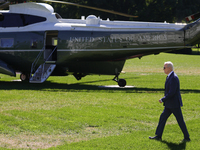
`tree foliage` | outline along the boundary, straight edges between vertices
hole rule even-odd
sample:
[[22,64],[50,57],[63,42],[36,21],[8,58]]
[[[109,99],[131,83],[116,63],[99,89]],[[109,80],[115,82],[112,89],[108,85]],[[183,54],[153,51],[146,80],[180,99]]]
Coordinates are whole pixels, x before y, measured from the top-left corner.
[[106,9],[133,15],[138,16],[138,18],[129,18],[113,14],[103,12],[90,9],[84,8],[68,5],[52,3],[53,8],[54,7],[55,11],[59,13],[63,18],[71,18],[78,19],[82,17],[80,16],[87,16],[92,14],[98,16],[104,20],[108,18],[111,20],[121,20],[154,21],[161,22],[165,21],[170,22],[184,22],[185,17],[195,13],[199,12],[200,6],[200,1],[198,0],[108,0],[68,0],[68,2],[76,3],[89,6]]

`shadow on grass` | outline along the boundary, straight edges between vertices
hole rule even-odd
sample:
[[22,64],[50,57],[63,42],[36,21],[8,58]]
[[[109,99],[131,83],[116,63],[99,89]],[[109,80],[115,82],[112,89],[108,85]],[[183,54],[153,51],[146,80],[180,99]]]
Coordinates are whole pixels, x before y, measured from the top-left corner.
[[[100,88],[99,85],[89,85],[85,83],[66,84],[62,83],[58,83],[47,81],[41,84],[31,84],[28,82],[23,82],[11,81],[13,82],[5,81],[0,81],[0,90],[14,90],[12,89],[20,90],[36,90],[51,91],[55,92],[60,91],[66,92],[81,91],[101,91],[110,93],[120,91],[118,92],[131,93],[163,93],[164,91],[164,89],[163,88],[159,88],[133,87],[122,88],[118,87],[112,88],[113,87]],[[181,93],[200,93],[200,90],[192,89],[183,89],[182,88]],[[97,81],[92,81],[89,83],[93,83]]]
[[162,143],[164,143],[168,146],[170,150],[185,150],[186,148],[186,142],[180,143],[179,144],[165,141],[162,141]]

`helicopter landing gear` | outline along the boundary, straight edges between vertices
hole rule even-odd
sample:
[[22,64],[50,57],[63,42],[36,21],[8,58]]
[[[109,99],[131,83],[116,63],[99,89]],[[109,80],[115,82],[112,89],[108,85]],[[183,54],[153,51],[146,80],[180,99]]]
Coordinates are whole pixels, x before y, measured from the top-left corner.
[[77,80],[81,80],[83,76],[84,78],[86,75],[82,73],[75,73],[73,74],[74,76]]
[[120,79],[118,78],[119,74],[117,75],[112,79],[117,82],[120,87],[125,87],[126,85],[126,80],[124,79]]
[[28,81],[30,77],[30,75],[25,73],[22,73],[20,76],[21,81]]

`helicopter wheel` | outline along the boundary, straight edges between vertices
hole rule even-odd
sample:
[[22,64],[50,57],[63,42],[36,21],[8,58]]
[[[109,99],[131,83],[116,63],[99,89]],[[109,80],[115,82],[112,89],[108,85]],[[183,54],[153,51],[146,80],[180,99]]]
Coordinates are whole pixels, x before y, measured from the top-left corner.
[[21,81],[25,81],[29,80],[29,74],[25,74],[23,72],[20,76]]
[[126,85],[126,80],[124,79],[119,79],[118,84],[120,87],[125,87]]

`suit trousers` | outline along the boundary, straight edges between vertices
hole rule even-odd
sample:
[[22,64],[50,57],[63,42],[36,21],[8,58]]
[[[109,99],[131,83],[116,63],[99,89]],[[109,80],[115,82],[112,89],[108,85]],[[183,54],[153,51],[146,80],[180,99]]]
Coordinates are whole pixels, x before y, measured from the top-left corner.
[[162,136],[166,122],[170,115],[173,113],[178,123],[178,124],[182,131],[184,135],[184,138],[187,138],[185,139],[189,138],[189,134],[185,123],[183,117],[182,112],[180,107],[178,108],[166,108],[165,106],[164,110],[160,116],[159,122],[156,130],[156,135],[160,137],[162,137]]

